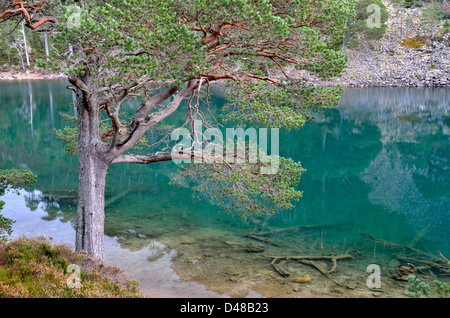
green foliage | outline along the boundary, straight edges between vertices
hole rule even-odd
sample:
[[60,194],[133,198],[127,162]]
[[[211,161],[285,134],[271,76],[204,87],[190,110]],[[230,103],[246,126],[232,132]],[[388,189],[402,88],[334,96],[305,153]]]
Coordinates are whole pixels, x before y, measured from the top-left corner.
[[[413,275],[409,275],[407,278],[409,285],[405,288],[411,292],[408,296],[411,298],[420,298],[422,295],[427,296],[432,296],[429,284],[423,283],[420,279]],[[434,280],[436,294],[441,298],[450,296],[450,285],[446,283],[441,282],[437,280]],[[450,272],[450,261],[447,261],[447,266],[449,266],[448,272]]]
[[445,34],[450,32],[450,20],[446,20],[444,23],[443,28],[444,35]]
[[[314,57],[317,61],[308,66],[314,71],[320,70],[321,74],[334,73],[339,70],[344,59],[336,50],[342,40],[348,15],[352,12],[348,1],[315,0],[310,3],[295,1],[286,3],[281,1],[263,2],[219,0],[211,1],[187,1],[182,3],[171,0],[158,1],[152,0],[139,0],[121,1],[111,0],[107,1],[90,1],[84,4],[86,9],[77,14],[77,23],[72,23],[75,4],[63,7],[62,24],[53,39],[61,48],[66,43],[88,43],[86,48],[75,53],[70,59],[60,51],[53,53],[58,63],[54,60],[47,65],[57,70],[63,70],[69,75],[82,74],[86,65],[92,61],[92,55],[109,72],[102,72],[101,79],[111,84],[145,76],[160,81],[174,81],[181,86],[185,79],[200,73],[211,65],[211,59],[198,31],[193,30],[192,24],[198,25],[219,24],[226,21],[237,23],[244,21],[251,21],[252,32],[239,32],[230,35],[226,41],[238,41],[242,43],[250,43],[262,39],[276,39],[293,35],[291,30],[298,22],[315,13],[318,8],[323,8],[315,18],[320,27],[311,27],[307,24],[295,30],[299,42],[292,49],[292,53]],[[251,56],[252,52],[244,47],[236,47],[235,53]],[[332,62],[334,68],[320,67],[320,60]],[[181,16],[186,19],[188,23],[180,23]],[[67,61],[61,65],[60,57]],[[231,55],[228,59],[237,60]]]
[[[42,237],[29,239],[22,238],[6,243],[0,243],[0,298],[139,298],[144,297],[138,289],[138,282],[128,279],[119,268],[98,263],[83,253],[77,253],[71,248],[64,244],[56,244]],[[72,287],[67,283],[73,274],[68,269],[70,264],[78,265],[80,269],[81,287]]]
[[425,5],[422,10],[422,19],[425,23],[425,27],[431,31],[431,37],[434,38],[434,31],[436,27],[444,17],[444,14],[442,9],[439,3],[435,2],[433,2]]
[[20,169],[16,169],[8,169],[4,170],[0,169],[0,196],[4,194],[5,190],[10,189],[17,189],[33,184],[36,180],[36,176],[29,171]]
[[447,20],[450,20],[450,11],[445,11],[441,12],[443,13],[443,17],[442,19],[447,21],[444,22],[450,22]]
[[54,128],[53,131],[56,138],[62,141],[65,145],[64,151],[69,155],[72,156],[78,153],[78,143],[77,139],[78,135],[78,130],[76,126],[77,118],[74,116],[64,115],[64,120],[68,122],[70,126],[67,126],[60,130]]
[[[7,240],[7,236],[12,234],[12,226],[15,222],[14,220],[7,218],[1,215],[0,216],[0,241],[5,241]],[[0,201],[0,212],[2,208],[3,210],[4,202],[2,201]]]
[[[32,173],[26,170],[10,169],[4,170],[0,169],[0,196],[4,195],[5,191],[9,189],[14,189],[16,190],[27,186],[32,184],[36,182],[36,176]],[[5,217],[0,214],[0,241],[6,241],[8,235],[11,235],[12,231],[12,225],[15,221]],[[5,203],[2,201],[0,201],[0,211],[2,210]]]
[[[431,296],[433,295],[431,291],[430,285],[423,282],[418,278],[410,274],[407,279],[410,284],[405,288],[412,293],[407,294],[411,298],[419,298],[422,296]],[[447,283],[443,283],[437,280],[434,280],[435,287],[435,291],[438,297],[442,298],[450,296],[450,287]]]
[[391,3],[395,5],[399,6],[403,8],[408,8],[421,7],[422,5],[422,0],[391,0]]
[[[64,143],[64,151],[70,156],[75,156],[78,152],[78,139],[77,116],[63,115],[63,119],[69,124],[62,129],[53,129],[53,133],[55,134],[55,137]],[[107,133],[110,133],[112,128],[111,125],[106,122],[102,122],[100,128],[104,141],[110,137]],[[148,146],[148,136],[143,136],[136,144],[133,149],[141,149],[146,146]]]
[[[239,139],[235,145],[234,160],[219,160],[211,164],[197,163],[181,166],[184,170],[174,177],[171,182],[180,186],[192,187],[198,196],[206,198],[212,203],[222,208],[225,215],[232,213],[234,218],[239,217],[244,221],[248,220],[257,221],[256,217],[264,215],[269,216],[280,210],[288,210],[293,208],[291,201],[297,201],[302,197],[302,192],[295,189],[299,182],[301,174],[306,171],[298,162],[278,156],[268,156],[260,149]],[[245,146],[245,158],[237,151],[237,147]]]
[[[23,36],[17,32],[22,27],[15,21],[8,21],[10,20],[0,23],[0,66],[5,64],[5,70],[19,66],[21,67],[21,59],[16,49],[15,50],[12,46],[18,37],[21,41]],[[45,50],[43,33],[39,32],[35,32],[25,27],[25,32],[28,48],[29,49],[30,67],[38,66],[40,60],[45,60]]]
[[422,9],[422,13],[423,19],[430,22],[437,23],[444,18],[444,13],[439,2],[434,2],[430,3],[427,3]]
[[299,129],[308,121],[312,120],[315,114],[325,109],[337,106],[340,96],[343,92],[343,86],[331,87],[316,87],[300,85],[296,87],[288,87],[295,85],[289,84],[280,84],[276,87],[272,87],[265,83],[254,84],[244,83],[236,83],[228,89],[227,102],[221,110],[221,118],[226,122],[230,122],[237,123],[244,127],[249,124],[253,127],[261,126],[290,129],[291,128]]
[[422,1],[420,0],[405,0],[405,8],[409,8],[420,7],[422,6]]
[[407,290],[411,292],[408,296],[411,298],[419,298],[423,295],[428,296],[431,294],[429,285],[423,282],[418,278],[415,276],[411,275],[407,277],[407,282],[408,280],[409,284],[406,288],[407,288]]
[[[446,283],[438,282],[440,281],[435,280],[434,282],[436,286],[436,291],[439,296],[442,297],[450,295],[450,285]],[[449,265],[450,267],[450,262]]]
[[[382,38],[386,31],[387,27],[386,23],[388,19],[388,12],[386,7],[381,0],[360,0],[356,2],[355,9],[356,14],[354,19],[350,21],[345,40],[346,44],[349,48],[357,48],[361,39],[372,40],[378,40]],[[369,10],[370,6],[376,6],[380,11],[379,21],[380,25],[379,27],[374,27],[370,24],[374,18],[374,11]]]
[[[227,81],[229,102],[222,114],[224,121],[268,127],[300,128],[319,111],[337,105],[343,88],[310,87],[296,75],[294,79],[287,76],[285,70],[296,71],[305,70],[323,79],[339,76],[346,67],[347,59],[341,48],[348,20],[354,16],[352,0],[315,0],[307,1],[189,0],[185,1],[165,0],[91,0],[63,5],[52,11],[61,22],[50,36],[53,47],[49,61],[40,60],[39,65],[86,80],[98,99],[110,97],[116,87],[122,88],[132,83],[137,83],[132,93],[135,98],[148,99],[151,84],[159,83],[161,87],[176,86],[179,90],[194,80],[207,79],[202,88],[206,90],[210,83],[222,79]],[[213,202],[236,209],[238,214],[248,217],[250,212],[273,214],[275,210],[292,208],[291,200],[299,199],[301,193],[294,189],[303,171],[300,165],[281,157],[279,174],[265,175],[255,173],[259,166],[247,164],[233,166],[213,164],[200,166],[192,164],[189,175],[196,181],[204,179],[216,183],[215,187],[197,187],[212,197]],[[77,151],[77,127],[73,125],[55,133],[57,137],[66,143],[66,151],[73,156]],[[110,122],[108,118],[100,125],[103,143],[112,143]],[[266,69],[275,69],[285,75],[280,78],[267,78]],[[245,187],[249,189],[235,192],[236,187]],[[68,43],[72,44],[73,51],[69,52]],[[111,109],[120,107],[112,102]],[[132,129],[142,124],[133,123]],[[198,92],[192,90],[192,98]],[[156,111],[164,108],[160,104]]]

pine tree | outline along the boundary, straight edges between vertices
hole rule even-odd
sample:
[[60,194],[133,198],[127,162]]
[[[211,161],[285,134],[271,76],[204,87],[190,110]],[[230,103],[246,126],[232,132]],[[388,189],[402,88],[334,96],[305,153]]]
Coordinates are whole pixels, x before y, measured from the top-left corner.
[[435,39],[435,33],[436,25],[439,25],[444,16],[444,14],[440,5],[437,1],[433,0],[432,1],[432,2],[425,5],[423,9],[422,8],[423,18],[424,23],[425,21],[426,27],[430,32],[431,39]]
[[384,36],[387,27],[386,23],[388,19],[388,13],[386,7],[381,0],[357,0],[355,6],[355,17],[350,21],[348,30],[346,34],[346,43],[351,48],[357,48],[360,40],[379,40]]
[[[158,127],[176,111],[186,113],[185,127],[189,127],[194,141],[202,139],[195,127],[198,120],[207,128],[217,124],[215,120],[208,121],[200,100],[208,101],[211,84],[222,83],[226,91],[228,103],[223,107],[222,120],[241,125],[247,124],[253,127],[300,128],[318,111],[337,105],[343,87],[310,87],[302,77],[289,75],[289,71],[304,70],[324,79],[340,76],[348,61],[341,49],[347,23],[354,11],[349,0],[319,0],[303,1],[189,0],[185,1],[165,0],[92,0],[55,8],[53,16],[44,16],[42,8],[47,2],[33,5],[27,2],[15,1],[9,13],[3,13],[3,19],[21,17],[17,7],[19,2],[32,13],[26,17],[26,26],[35,29],[50,23],[57,27],[51,38],[55,48],[47,67],[66,72],[72,90],[76,93],[77,117],[77,146],[79,165],[79,177],[76,248],[99,258],[103,257],[104,217],[104,192],[107,170],[110,165],[128,163],[147,164],[180,159],[186,161],[176,179],[181,184],[189,184],[195,193],[206,193],[209,199],[228,212],[245,219],[293,208],[292,201],[300,199],[301,193],[296,187],[304,170],[299,163],[277,156],[269,156],[259,149],[259,162],[240,155],[236,148],[229,148],[233,161],[196,162],[215,158],[209,154],[188,147],[171,152],[152,149],[145,155],[133,152],[134,146],[143,140],[150,129]],[[138,98],[142,101],[132,118],[123,118],[120,108],[126,101]],[[266,169],[273,159],[278,165],[274,171]],[[212,146],[204,138],[200,146]],[[109,120],[107,130],[100,122]],[[255,149],[244,142],[244,147]],[[216,148],[219,158],[222,150]],[[67,49],[72,43],[72,52]]]

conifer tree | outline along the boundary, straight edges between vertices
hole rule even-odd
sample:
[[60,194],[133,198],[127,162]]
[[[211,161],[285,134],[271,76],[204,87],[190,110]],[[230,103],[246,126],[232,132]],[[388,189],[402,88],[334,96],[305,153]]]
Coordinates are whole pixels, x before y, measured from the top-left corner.
[[[194,130],[199,119],[206,128],[215,125],[216,121],[207,119],[210,86],[220,82],[226,91],[228,103],[223,107],[222,120],[241,126],[252,127],[301,128],[317,111],[337,105],[343,87],[312,87],[302,77],[292,75],[289,71],[305,70],[324,79],[339,76],[347,64],[341,49],[347,22],[354,12],[350,0],[184,0],[94,0],[56,5],[54,1],[29,2],[12,0],[0,15],[0,21],[25,18],[25,25],[34,30],[47,24],[56,27],[51,35],[55,48],[46,67],[65,71],[77,99],[77,136],[76,149],[79,160],[79,181],[76,248],[99,258],[103,258],[104,190],[109,165],[129,163],[147,164],[178,159],[189,160],[176,177],[178,182],[206,194],[214,203],[244,219],[262,214],[270,215],[280,210],[292,208],[292,201],[300,199],[301,193],[296,187],[304,170],[299,163],[285,158],[277,158],[279,165],[275,173],[263,172],[267,161],[250,162],[247,157],[237,158],[234,162],[220,161],[197,164],[196,160],[208,159],[204,153],[187,148],[174,152],[152,148],[145,155],[133,152],[134,146],[143,140],[150,130],[159,128],[174,112],[184,112],[187,118],[184,127],[190,127],[194,141],[201,132]],[[121,106],[131,99],[137,99],[141,103],[131,118],[122,117]],[[106,118],[109,124],[105,127],[102,123]]]

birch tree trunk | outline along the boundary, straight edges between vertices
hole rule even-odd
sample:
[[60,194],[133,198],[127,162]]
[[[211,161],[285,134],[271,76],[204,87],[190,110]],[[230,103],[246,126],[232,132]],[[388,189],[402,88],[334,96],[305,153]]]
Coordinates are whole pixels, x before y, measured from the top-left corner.
[[45,50],[47,61],[48,63],[49,59],[49,49],[48,40],[48,36],[47,32],[44,32],[44,42]]
[[30,66],[30,62],[29,57],[28,48],[26,36],[25,29],[25,25],[24,27],[25,22],[22,22],[22,28],[21,32],[23,37],[24,49],[26,58],[26,62],[28,67]]

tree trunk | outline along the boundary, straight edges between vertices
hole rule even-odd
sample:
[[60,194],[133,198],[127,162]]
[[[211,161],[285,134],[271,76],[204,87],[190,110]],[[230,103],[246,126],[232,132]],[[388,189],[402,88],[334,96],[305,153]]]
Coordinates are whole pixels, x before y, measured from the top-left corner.
[[29,55],[27,42],[26,35],[25,31],[24,22],[22,22],[22,30],[21,32],[23,36],[24,45],[24,49],[26,58],[27,65],[29,68],[30,64]]
[[49,49],[48,40],[48,36],[47,32],[44,32],[44,42],[46,57],[48,63],[49,60]]
[[6,47],[8,60],[8,64],[11,64],[11,39],[10,28],[8,23],[6,23],[7,29],[6,28],[7,36],[7,40],[6,40],[8,45]]
[[[120,148],[115,148],[110,144],[105,143],[101,140],[99,107],[98,88],[96,83],[91,81],[88,69],[82,77],[69,76],[69,82],[76,87],[77,115],[78,141],[79,171],[79,179],[76,236],[75,248],[78,252],[82,250],[86,251],[88,255],[98,259],[104,259],[104,214],[105,200],[104,196],[107,171],[110,163],[120,163],[119,157],[123,160],[129,158],[124,155],[147,130],[140,129],[146,125],[136,126],[134,132],[129,137],[128,142],[123,143]],[[154,114],[151,118],[156,123],[173,113],[188,94],[192,91],[193,85],[191,83],[177,94],[167,108]],[[154,96],[149,105],[145,104],[141,109],[147,109],[150,113],[152,105],[155,107],[178,91],[178,87],[172,87]],[[139,156],[128,162],[141,163],[146,163],[171,160],[171,156],[155,156]],[[141,116],[138,110],[135,116]],[[135,161],[144,157],[143,161]],[[150,127],[151,122],[146,124]]]
[[78,96],[78,139],[79,173],[78,206],[77,212],[76,245],[76,251],[85,250],[90,256],[103,260],[104,252],[104,195],[108,165],[107,161],[102,157],[101,144],[99,141],[99,120],[98,111],[88,108],[83,100],[82,96]]
[[79,181],[78,204],[77,217],[76,240],[76,251],[84,250],[91,256],[99,259],[103,259],[104,253],[104,192],[108,165],[105,164],[92,155],[79,155]]

